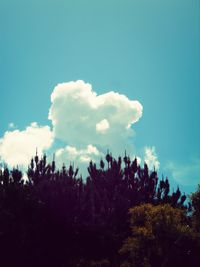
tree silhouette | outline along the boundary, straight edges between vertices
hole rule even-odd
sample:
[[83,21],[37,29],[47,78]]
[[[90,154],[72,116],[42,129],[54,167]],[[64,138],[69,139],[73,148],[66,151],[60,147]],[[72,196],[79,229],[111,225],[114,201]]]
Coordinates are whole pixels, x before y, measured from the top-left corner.
[[168,204],[173,207],[185,209],[184,203],[186,197],[178,190],[170,195],[169,179],[159,179],[156,171],[149,171],[147,164],[142,167],[138,165],[137,159],[132,160],[125,154],[124,158],[114,159],[111,154],[107,153],[105,160],[101,159],[98,168],[96,163],[90,162],[88,168],[88,177],[84,180],[78,173],[71,164],[67,169],[65,165],[60,169],[56,168],[55,160],[48,164],[46,154],[40,159],[36,153],[24,175],[17,167],[10,171],[7,167],[0,170],[0,244],[1,262],[6,266],[18,266],[23,267],[48,266],[96,266],[119,266],[122,257],[118,252],[123,242],[131,234],[128,209],[142,204],[149,203],[153,205]]

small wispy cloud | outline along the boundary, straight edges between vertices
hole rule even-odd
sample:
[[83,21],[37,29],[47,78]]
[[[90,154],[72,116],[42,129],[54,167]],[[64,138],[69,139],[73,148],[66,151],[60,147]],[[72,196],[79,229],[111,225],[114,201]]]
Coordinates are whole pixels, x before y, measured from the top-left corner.
[[200,184],[200,158],[193,158],[193,159],[185,163],[168,162],[166,166],[167,171],[171,172],[171,174],[173,178],[178,184],[186,186],[192,186],[198,184]]
[[8,126],[10,129],[14,129],[15,128],[15,124],[12,122],[11,121],[8,125]]
[[145,161],[151,171],[152,170],[155,168],[157,170],[159,169],[160,163],[158,159],[158,157],[154,146],[152,147],[145,147],[144,161]]

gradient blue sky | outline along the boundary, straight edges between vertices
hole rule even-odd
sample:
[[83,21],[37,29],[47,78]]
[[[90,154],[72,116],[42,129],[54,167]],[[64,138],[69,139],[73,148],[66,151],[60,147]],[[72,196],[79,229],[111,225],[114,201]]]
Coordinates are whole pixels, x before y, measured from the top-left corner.
[[174,174],[193,177],[182,177],[188,181],[179,187],[189,193],[200,180],[199,166],[200,162],[200,118],[199,113],[200,91],[200,0],[103,0],[99,1],[79,0],[25,0],[0,0],[0,79],[1,97],[0,112],[1,116],[0,131],[1,137],[8,128],[8,123],[13,122],[19,129],[23,129],[34,120],[43,125],[50,124],[47,118],[50,105],[50,94],[57,83],[74,80],[81,79],[92,84],[95,91],[100,94],[113,90],[117,91],[126,95],[131,99],[139,100],[143,106],[143,117],[134,127],[136,134],[134,142],[138,150],[146,146],[155,146],[161,166],[159,170],[172,179]]

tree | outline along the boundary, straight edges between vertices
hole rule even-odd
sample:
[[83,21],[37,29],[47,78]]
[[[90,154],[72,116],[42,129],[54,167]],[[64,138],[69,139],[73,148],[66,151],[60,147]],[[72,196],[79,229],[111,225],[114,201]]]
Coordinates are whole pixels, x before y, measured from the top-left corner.
[[[32,159],[28,168],[26,181],[22,181],[24,176],[18,169],[10,170],[6,167],[0,171],[0,249],[2,253],[1,262],[7,261],[7,266],[17,265],[23,267],[40,266],[44,267],[53,265],[58,267],[65,266],[73,267],[81,264],[85,267],[90,261],[94,264],[109,265],[113,267],[118,267],[120,262],[120,256],[118,252],[124,240],[129,236],[130,232],[128,220],[129,216],[128,211],[131,207],[146,203],[150,203],[154,205],[168,203],[174,207],[184,207],[185,196],[178,190],[170,195],[170,185],[167,178],[159,181],[156,170],[150,172],[147,165],[139,166],[135,158],[132,162],[126,154],[123,158],[114,159],[108,152],[104,161],[100,160],[100,166],[91,161],[88,167],[88,177],[84,179],[78,175],[78,169],[74,169],[72,164],[68,168],[63,165],[62,169],[57,169],[54,159],[50,164],[45,155],[39,159],[38,154]],[[11,253],[14,257],[8,257]],[[23,250],[23,256],[20,255]]]
[[140,267],[153,267],[190,266],[199,266],[200,259],[198,252],[200,245],[197,238],[197,233],[190,227],[186,213],[183,209],[174,208],[168,204],[154,206],[151,204],[144,204],[130,209],[130,224],[132,235],[126,239],[120,251],[121,254],[128,258],[121,266]]
[[192,217],[195,229],[200,233],[200,184],[199,184],[196,192],[194,192],[191,196],[193,212],[193,216]]

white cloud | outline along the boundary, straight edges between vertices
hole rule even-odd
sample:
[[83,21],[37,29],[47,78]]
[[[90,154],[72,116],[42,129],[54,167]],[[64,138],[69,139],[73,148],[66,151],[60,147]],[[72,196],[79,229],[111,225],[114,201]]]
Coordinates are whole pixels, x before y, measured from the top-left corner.
[[[125,150],[131,156],[135,154],[133,142],[133,138],[134,132],[132,126],[135,123],[142,117],[143,106],[137,101],[130,100],[127,96],[111,91],[107,93],[98,95],[92,88],[90,84],[80,80],[66,83],[58,84],[54,89],[51,95],[51,106],[49,112],[49,118],[52,123],[52,130],[47,126],[39,126],[34,122],[23,131],[13,129],[15,123],[9,123],[10,130],[6,132],[0,140],[0,157],[11,166],[17,165],[27,165],[34,154],[37,146],[39,154],[51,148],[51,153],[56,150],[56,141],[62,142],[62,147],[56,151],[57,163],[61,165],[64,162],[74,161],[76,165],[86,168],[89,160],[98,161],[108,149],[109,149],[115,157],[123,154]],[[51,146],[54,140],[54,147]]]
[[148,166],[150,170],[153,170],[155,168],[157,171],[159,168],[160,164],[158,160],[157,154],[156,153],[154,145],[153,147],[145,147],[145,151],[144,160]]
[[96,131],[103,134],[106,133],[106,132],[109,128],[109,122],[105,119],[103,119],[103,120],[96,124]]
[[[139,164],[140,166],[142,161],[141,157],[137,156],[136,157],[138,166]],[[133,161],[135,158],[134,156]]]
[[166,164],[166,169],[171,172],[171,174],[173,178],[177,183],[185,186],[194,185],[200,184],[200,158],[195,158],[191,160],[184,164],[182,163],[183,164],[172,162],[168,162],[167,166]]
[[13,128],[15,128],[15,126],[13,122],[10,122],[8,125],[8,127],[12,129]]
[[125,149],[130,152],[133,148],[133,139],[130,143],[130,138],[133,137],[133,129],[130,127],[140,119],[142,115],[142,105],[137,101],[133,101],[124,95],[112,91],[105,94],[98,95],[93,90],[91,85],[80,80],[78,81],[59,84],[55,87],[51,97],[52,104],[49,113],[49,118],[52,122],[55,137],[70,145],[80,149],[90,144],[92,144],[105,152],[107,148],[117,155],[123,153]]
[[51,131],[48,126],[40,126],[34,122],[23,131],[16,130],[10,131],[5,132],[4,136],[0,140],[0,155],[2,160],[7,163],[10,167],[18,165],[25,166],[29,164],[31,157],[35,155],[36,147],[38,150],[38,154],[43,153],[45,149],[48,149],[51,145],[53,141],[53,136]]
[[76,167],[77,165],[78,167],[80,171],[79,171],[82,175],[86,176],[87,172],[88,163],[92,160],[94,162],[98,162],[101,156],[103,156],[101,152],[94,146],[90,144],[86,148],[82,149],[78,149],[75,147],[71,146],[67,146],[64,148],[58,149],[56,152],[56,158],[57,166],[60,167],[61,167],[63,163],[67,165],[67,166],[71,163],[75,163]]

